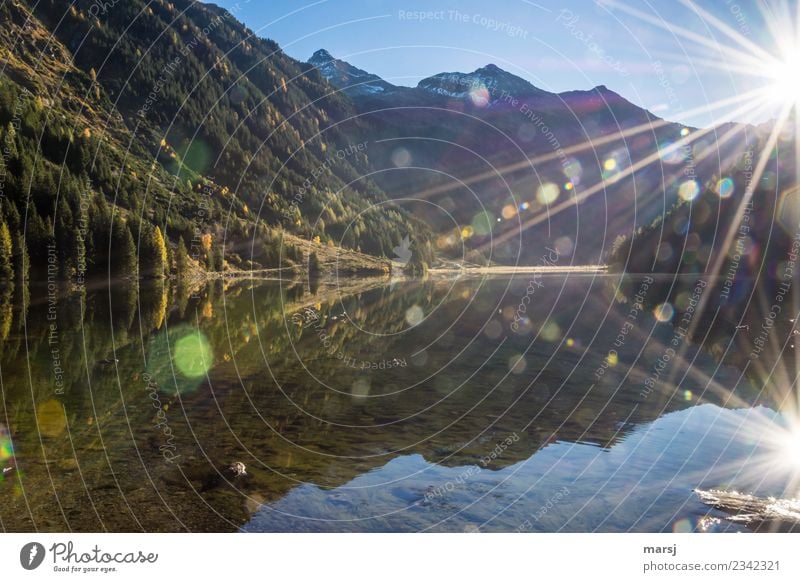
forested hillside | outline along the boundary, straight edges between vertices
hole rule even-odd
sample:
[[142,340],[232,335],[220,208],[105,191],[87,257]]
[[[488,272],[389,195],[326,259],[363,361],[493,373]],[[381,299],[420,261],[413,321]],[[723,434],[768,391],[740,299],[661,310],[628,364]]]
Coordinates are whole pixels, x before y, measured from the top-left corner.
[[206,269],[274,267],[302,262],[305,254],[283,234],[291,233],[328,249],[341,246],[377,256],[392,256],[392,249],[407,235],[414,237],[420,259],[430,255],[425,226],[398,207],[385,204],[386,195],[366,177],[368,145],[353,139],[336,124],[353,114],[352,105],[311,67],[285,56],[274,42],[257,38],[228,12],[211,5],[182,1],[97,3],[50,0],[35,3],[5,2],[0,7],[0,116],[2,225],[0,229],[0,276],[23,278],[44,273],[50,261],[63,279],[102,275],[158,275],[192,257]]

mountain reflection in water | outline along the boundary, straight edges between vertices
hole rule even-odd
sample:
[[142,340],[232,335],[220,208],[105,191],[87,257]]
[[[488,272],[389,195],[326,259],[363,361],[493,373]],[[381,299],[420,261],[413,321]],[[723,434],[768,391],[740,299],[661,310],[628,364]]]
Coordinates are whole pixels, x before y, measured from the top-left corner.
[[[673,343],[697,279],[599,275],[546,275],[531,296],[527,278],[432,279],[424,281],[352,282],[347,289],[323,285],[312,294],[304,285],[275,282],[215,283],[198,295],[153,284],[137,290],[115,287],[59,296],[55,320],[48,318],[46,291],[34,288],[26,311],[8,296],[2,307],[0,368],[5,406],[0,421],[0,466],[14,468],[0,477],[0,525],[8,531],[733,531],[742,530],[693,496],[694,487],[729,487],[771,495],[794,495],[796,465],[781,464],[768,427],[782,427],[788,391],[777,383],[794,375],[794,357],[749,360],[752,346],[731,321],[741,319],[712,306],[695,320],[691,333]],[[772,332],[776,343],[792,334],[793,323],[777,322]],[[247,473],[237,476],[231,464],[244,463]],[[763,315],[754,311],[743,318],[756,324]]]

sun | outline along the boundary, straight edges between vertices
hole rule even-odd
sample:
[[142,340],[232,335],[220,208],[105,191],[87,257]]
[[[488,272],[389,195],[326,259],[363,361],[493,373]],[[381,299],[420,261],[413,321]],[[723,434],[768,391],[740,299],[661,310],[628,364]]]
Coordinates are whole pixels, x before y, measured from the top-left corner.
[[783,52],[782,56],[767,64],[765,73],[770,82],[767,89],[769,99],[781,104],[800,105],[800,48],[794,47]]
[[796,427],[783,433],[780,439],[780,446],[783,459],[785,463],[798,469],[800,469],[800,431]]

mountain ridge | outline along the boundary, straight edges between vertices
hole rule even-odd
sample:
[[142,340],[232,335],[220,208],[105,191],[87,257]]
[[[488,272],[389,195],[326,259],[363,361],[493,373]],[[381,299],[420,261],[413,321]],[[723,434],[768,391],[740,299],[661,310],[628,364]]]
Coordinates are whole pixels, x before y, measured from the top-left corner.
[[[525,79],[507,71],[493,63],[488,63],[470,72],[453,71],[436,73],[422,79],[415,85],[398,85],[390,83],[378,75],[359,68],[342,59],[334,57],[327,49],[320,48],[306,61],[312,65],[335,86],[355,95],[366,93],[415,90],[419,89],[447,97],[467,98],[471,89],[485,88],[491,92],[504,92],[505,97],[528,98],[533,96],[566,98],[586,94],[594,94],[635,104],[603,83],[587,89],[574,89],[558,92],[548,91],[537,87]],[[443,88],[447,83],[463,87],[464,91],[453,91]],[[366,86],[371,87],[367,92],[361,91],[361,87]],[[380,90],[372,90],[373,86]]]
[[[329,80],[351,98],[361,118],[383,145],[374,147],[369,160],[383,189],[395,197],[412,198],[420,192],[433,192],[452,216],[432,223],[439,233],[450,220],[465,225],[482,224],[465,242],[467,253],[485,253],[470,260],[479,262],[489,260],[515,264],[535,261],[538,249],[551,248],[560,239],[570,261],[579,264],[603,263],[610,254],[615,240],[656,222],[671,206],[685,202],[679,191],[683,182],[696,181],[683,188],[714,188],[716,169],[710,151],[699,156],[679,145],[707,132],[665,120],[601,84],[590,89],[549,93],[491,63],[470,73],[440,73],[419,81],[418,86],[379,92],[353,92],[336,77]],[[700,141],[717,150],[716,158],[731,160],[741,156],[752,140],[731,139],[747,127],[734,123]],[[444,238],[457,243],[443,253],[459,252],[460,233],[450,231]],[[583,227],[605,216],[603,229]],[[509,241],[504,247],[493,248],[497,239]],[[350,66],[339,59],[340,67]]]

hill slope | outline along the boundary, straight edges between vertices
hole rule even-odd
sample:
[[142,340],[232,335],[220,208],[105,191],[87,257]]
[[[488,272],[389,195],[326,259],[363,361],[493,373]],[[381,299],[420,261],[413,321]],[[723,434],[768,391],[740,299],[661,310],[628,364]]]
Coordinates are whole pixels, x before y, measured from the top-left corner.
[[[280,248],[282,230],[329,247],[343,246],[377,256],[392,256],[392,249],[407,235],[415,237],[420,258],[428,251],[425,226],[396,205],[386,203],[384,192],[366,176],[369,144],[353,139],[352,125],[341,124],[355,113],[351,104],[311,67],[285,56],[274,42],[256,38],[226,10],[200,3],[132,0],[103,7],[90,1],[47,0],[35,3],[7,2],[0,7],[0,137],[7,145],[2,162],[5,174],[2,219],[13,241],[12,264],[18,272],[27,252],[35,269],[45,264],[48,243],[58,242],[59,263],[63,276],[76,276],[83,261],[91,273],[129,273],[140,261],[148,272],[159,236],[166,237],[173,251],[179,240],[208,268],[221,269],[224,261],[238,267],[271,267],[288,258],[301,261],[299,248]],[[70,248],[66,241],[79,233],[86,249]]]

